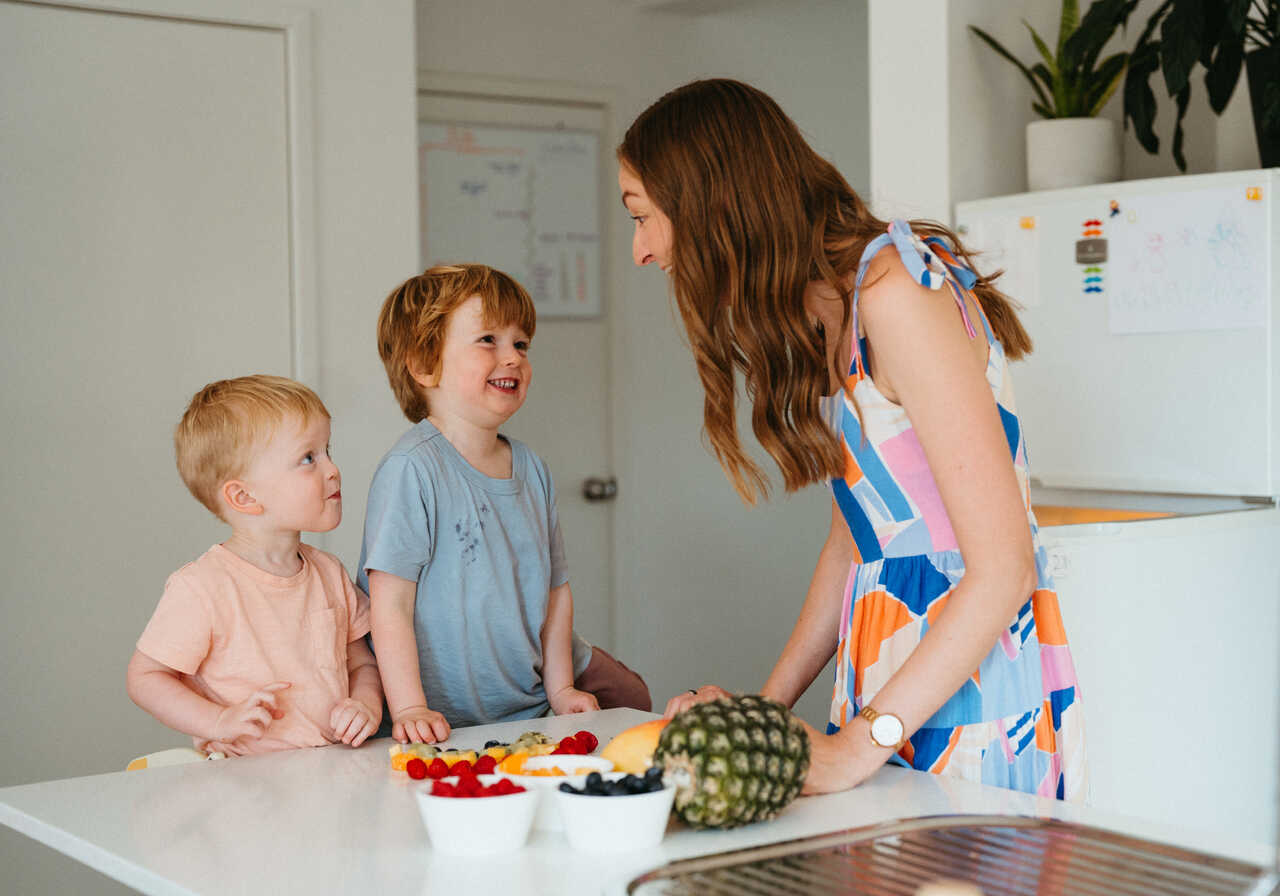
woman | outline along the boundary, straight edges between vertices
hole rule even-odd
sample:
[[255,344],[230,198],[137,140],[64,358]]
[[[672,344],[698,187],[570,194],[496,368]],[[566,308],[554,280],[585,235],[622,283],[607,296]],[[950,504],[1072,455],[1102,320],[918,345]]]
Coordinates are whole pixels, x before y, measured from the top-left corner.
[[[767,492],[767,480],[739,443],[736,430],[735,369],[745,380],[754,434],[780,467],[788,491],[828,479],[834,495],[831,524],[796,625],[761,693],[791,706],[836,652],[837,672],[828,733],[811,730],[812,762],[805,792],[828,792],[855,786],[887,761],[1058,798],[1084,797],[1085,762],[1074,672],[1030,505],[1026,459],[1006,364],[1032,347],[1008,299],[969,268],[969,256],[951,231],[933,223],[877,220],[836,170],[806,144],[795,125],[767,95],[739,81],[693,81],[663,96],[632,123],[618,151],[621,198],[635,222],[633,253],[637,265],[656,264],[670,277],[705,393],[704,426],[717,458],[746,503]],[[726,693],[710,684],[670,701],[667,714]]]

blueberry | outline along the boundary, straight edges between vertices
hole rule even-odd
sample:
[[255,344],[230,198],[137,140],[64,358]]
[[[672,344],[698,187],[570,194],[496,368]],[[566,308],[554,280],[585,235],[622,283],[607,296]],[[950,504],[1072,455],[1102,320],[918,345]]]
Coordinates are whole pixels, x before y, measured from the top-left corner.
[[484,745],[484,749],[489,749],[498,746],[502,745],[500,741],[496,740],[488,740]]
[[585,783],[586,787],[591,790],[597,790],[603,781],[601,774],[593,771],[586,776]]
[[572,794],[578,794],[583,793],[567,782],[564,782],[559,785],[559,791]]
[[623,795],[627,792],[624,784],[620,781],[609,781],[604,784],[605,794],[609,796]]
[[652,766],[645,771],[644,777],[647,783],[656,780],[660,782],[663,774],[663,770],[661,766]]

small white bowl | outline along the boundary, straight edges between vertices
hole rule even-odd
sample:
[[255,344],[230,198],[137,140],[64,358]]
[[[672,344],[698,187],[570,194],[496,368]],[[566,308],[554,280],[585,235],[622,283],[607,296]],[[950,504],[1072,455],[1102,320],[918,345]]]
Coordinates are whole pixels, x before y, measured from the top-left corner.
[[[525,845],[541,796],[540,791],[531,788],[519,793],[486,797],[455,797],[433,796],[431,792],[433,781],[426,781],[415,790],[419,810],[434,850],[455,855],[485,855],[516,850]],[[481,775],[477,779],[487,787],[502,778],[498,775]],[[457,776],[440,779],[451,784],[457,784]]]
[[[587,774],[543,775],[500,773],[514,782],[531,790],[536,790],[544,794],[534,820],[534,827],[541,830],[558,831],[564,829],[557,804],[550,796],[563,783],[568,783],[577,788],[581,788],[585,782]],[[559,768],[568,772],[583,768],[606,774],[612,771],[614,765],[612,761],[595,756],[585,755],[562,755],[533,756],[527,759],[524,767],[526,771],[538,769]]]
[[604,796],[567,793],[557,790],[553,795],[560,812],[568,842],[574,849],[598,853],[620,852],[657,846],[664,837],[675,795],[675,785],[667,784],[662,790],[643,794]]

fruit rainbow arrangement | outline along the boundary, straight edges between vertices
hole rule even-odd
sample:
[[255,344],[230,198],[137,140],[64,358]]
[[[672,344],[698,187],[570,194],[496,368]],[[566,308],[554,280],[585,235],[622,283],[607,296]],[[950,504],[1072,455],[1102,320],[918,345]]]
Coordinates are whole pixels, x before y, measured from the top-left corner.
[[696,828],[730,828],[772,818],[798,795],[810,764],[810,742],[800,722],[780,703],[758,696],[740,696],[699,704],[677,714],[672,720],[644,723],[618,735],[602,752],[602,757],[612,760],[619,771],[642,775],[650,766],[661,767],[664,779],[676,787],[674,810],[683,821]]
[[[556,755],[589,755],[598,745],[598,739],[590,732],[584,730],[555,742],[542,732],[526,732],[509,744],[492,741],[486,743],[483,751],[444,749],[432,744],[392,744],[389,749],[391,768],[396,771],[404,771],[412,778],[420,780],[427,777],[435,779],[467,772],[486,774],[501,771],[510,774],[525,774],[524,765],[531,756]],[[526,772],[532,775],[562,775],[579,773],[573,769],[539,769]]]

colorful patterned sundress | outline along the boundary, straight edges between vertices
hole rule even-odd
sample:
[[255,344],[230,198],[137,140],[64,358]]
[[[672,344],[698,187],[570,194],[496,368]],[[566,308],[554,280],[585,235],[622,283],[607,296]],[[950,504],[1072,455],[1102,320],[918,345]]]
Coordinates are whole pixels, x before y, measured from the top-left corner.
[[[829,734],[851,721],[907,659],[940,611],[966,570],[951,525],[920,444],[904,409],[883,396],[864,370],[865,340],[857,320],[858,294],[870,260],[880,250],[893,244],[912,278],[930,289],[951,288],[970,338],[977,338],[965,304],[977,277],[935,238],[921,239],[897,219],[866,248],[857,271],[853,301],[855,332],[848,388],[825,400],[824,409],[845,446],[846,475],[831,482],[834,498],[848,524],[856,556],[845,588]],[[1085,799],[1087,775],[1079,693],[1056,595],[1031,508],[1026,453],[1004,350],[978,306],[990,351],[985,374],[999,412],[1023,496],[1035,548],[1038,585],[969,680],[903,746],[894,760],[914,768],[1060,799]]]

